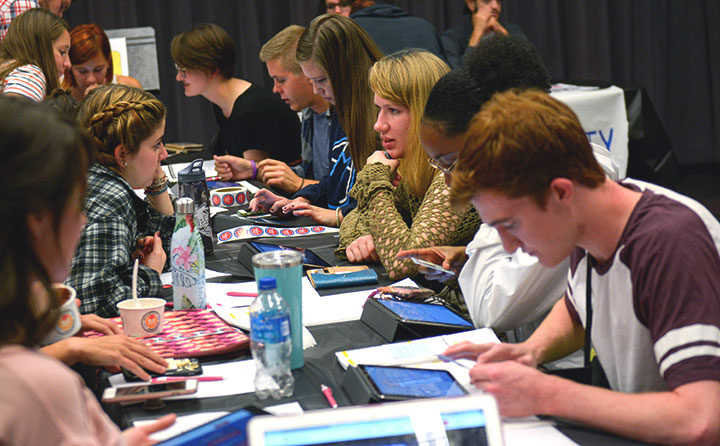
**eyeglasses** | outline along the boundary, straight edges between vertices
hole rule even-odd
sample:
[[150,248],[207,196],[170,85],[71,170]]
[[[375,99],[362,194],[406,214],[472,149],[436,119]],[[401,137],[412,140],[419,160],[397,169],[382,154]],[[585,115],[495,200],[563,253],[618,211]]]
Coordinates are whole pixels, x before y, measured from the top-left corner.
[[326,2],[326,10],[328,11],[332,11],[336,9],[338,7],[342,8],[346,8],[351,7],[352,3],[352,0],[339,0],[341,1],[333,2]]
[[448,166],[446,167],[438,163],[438,161],[433,158],[429,157],[428,158],[428,163],[434,168],[438,170],[439,170],[446,175],[450,175],[456,164],[457,160],[457,158]]
[[175,65],[175,68],[178,73],[180,74],[181,78],[185,79],[187,76],[187,69],[179,67],[176,63]]

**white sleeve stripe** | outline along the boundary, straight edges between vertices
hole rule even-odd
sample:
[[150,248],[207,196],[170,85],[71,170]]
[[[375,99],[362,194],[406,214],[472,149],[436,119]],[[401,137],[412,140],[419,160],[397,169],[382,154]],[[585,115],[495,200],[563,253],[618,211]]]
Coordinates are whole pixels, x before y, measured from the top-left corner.
[[690,343],[701,342],[712,342],[720,344],[720,328],[716,326],[707,324],[696,324],[674,329],[669,331],[655,342],[653,349],[657,360],[659,361],[671,350],[675,348],[681,347]]
[[659,370],[661,375],[664,375],[667,369],[676,364],[684,360],[702,356],[709,356],[720,357],[720,346],[706,345],[696,345],[698,346],[689,347],[673,353],[664,358],[659,365]]

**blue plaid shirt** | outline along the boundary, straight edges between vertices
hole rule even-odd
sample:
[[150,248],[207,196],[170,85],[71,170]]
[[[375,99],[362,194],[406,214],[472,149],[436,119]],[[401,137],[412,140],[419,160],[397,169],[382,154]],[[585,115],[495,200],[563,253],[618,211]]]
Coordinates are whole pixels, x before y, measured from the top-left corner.
[[[83,232],[78,249],[72,263],[70,275],[66,283],[77,290],[77,296],[82,302],[80,309],[83,314],[94,313],[104,317],[118,316],[116,303],[131,298],[131,287],[133,263],[131,256],[136,248],[136,242],[139,237],[149,236],[159,231],[167,253],[175,221],[175,216],[164,216],[138,197],[126,180],[106,167],[96,164],[90,168],[85,209],[88,220]],[[137,289],[139,297],[157,297],[163,288],[158,273],[149,267],[139,265]]]

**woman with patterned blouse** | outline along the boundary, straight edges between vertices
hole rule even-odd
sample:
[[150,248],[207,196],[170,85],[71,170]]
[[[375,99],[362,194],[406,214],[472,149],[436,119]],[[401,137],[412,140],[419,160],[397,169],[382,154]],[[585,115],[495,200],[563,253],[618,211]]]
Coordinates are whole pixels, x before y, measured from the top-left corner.
[[[95,144],[98,153],[97,161],[90,169],[85,207],[88,221],[83,232],[67,283],[76,289],[83,313],[94,313],[104,317],[117,316],[116,303],[131,297],[131,281],[134,258],[140,258],[137,287],[138,296],[158,296],[162,288],[160,277],[166,262],[166,255],[175,222],[174,211],[167,189],[167,179],[159,164],[168,157],[162,139],[164,133],[166,111],[162,103],[149,93],[135,88],[122,85],[110,85],[97,88],[90,93],[80,109],[78,120],[81,127]],[[132,189],[145,188],[146,200],[142,200]]]
[[376,151],[369,157],[365,166],[359,173],[351,194],[357,201],[357,208],[347,216],[341,225],[338,255],[344,255],[352,262],[381,261],[392,279],[416,276],[418,268],[409,260],[396,258],[397,252],[409,248],[462,243],[470,239],[480,224],[479,216],[469,207],[462,211],[454,210],[448,202],[449,188],[445,185],[443,174],[433,168],[420,144],[419,129],[425,102],[435,82],[450,69],[447,65],[431,53],[415,51],[402,51],[386,57],[375,64],[370,71],[369,80],[379,112],[374,128],[380,136],[385,151]]

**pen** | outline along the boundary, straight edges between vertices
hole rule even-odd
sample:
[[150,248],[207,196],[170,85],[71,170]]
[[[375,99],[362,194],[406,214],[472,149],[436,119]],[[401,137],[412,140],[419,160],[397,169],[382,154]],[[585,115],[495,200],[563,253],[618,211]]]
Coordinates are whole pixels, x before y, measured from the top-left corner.
[[211,177],[207,177],[206,180],[207,181],[218,181],[222,179],[222,177],[220,176],[215,176]]
[[257,297],[257,293],[248,292],[244,292],[228,291],[230,292],[226,292],[226,295],[233,297]]
[[436,354],[437,358],[445,362],[451,362],[460,366],[467,369],[471,369],[472,367],[466,364],[460,362],[453,358],[452,357],[440,354]]
[[161,377],[153,378],[151,381],[152,384],[163,383],[179,382],[191,380],[196,380],[200,382],[205,382],[220,381],[224,380],[222,376],[207,376],[195,377],[190,376],[186,377]]
[[324,396],[332,408],[336,408],[339,406],[338,405],[333,396],[332,389],[329,387],[323,384],[321,384],[321,391]]

